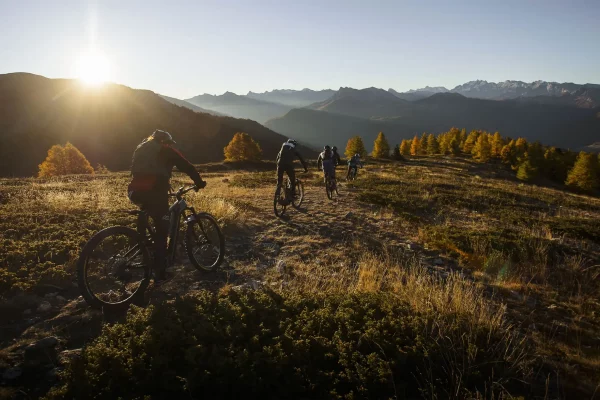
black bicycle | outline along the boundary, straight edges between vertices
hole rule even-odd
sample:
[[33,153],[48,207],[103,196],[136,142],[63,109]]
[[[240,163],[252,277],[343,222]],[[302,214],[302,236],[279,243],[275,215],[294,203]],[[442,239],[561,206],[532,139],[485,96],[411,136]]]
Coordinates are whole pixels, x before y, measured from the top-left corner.
[[339,196],[339,194],[336,179],[329,176],[329,174],[328,174],[325,179],[325,184],[327,197],[331,200],[333,199],[333,195],[334,193]]
[[292,185],[291,180],[287,177],[284,184],[283,183],[284,189],[283,191],[281,185],[277,185],[274,198],[274,211],[276,216],[279,217],[283,216],[287,208],[287,206],[291,204],[294,208],[298,209],[302,204],[304,197],[304,187],[302,182],[296,178],[295,183],[295,194],[292,199]]
[[[150,225],[148,214],[144,210],[125,211],[137,217],[137,230],[124,226],[115,226],[104,229],[94,235],[83,248],[77,264],[78,282],[82,296],[91,307],[102,309],[114,309],[126,307],[144,293],[150,283],[153,261],[153,246],[156,233],[155,228]],[[187,225],[183,244],[190,262],[201,271],[214,271],[223,261],[225,248],[223,235],[215,218],[209,214],[202,212],[198,213],[184,201],[183,195],[192,190],[198,190],[195,185],[186,188],[182,187],[175,193],[169,195],[176,198],[169,210],[169,239],[167,251],[167,262],[172,266],[176,258],[178,238],[182,221]]]
[[358,165],[354,167],[350,167],[350,171],[348,173],[347,177],[347,181],[352,181],[356,180],[357,176]]

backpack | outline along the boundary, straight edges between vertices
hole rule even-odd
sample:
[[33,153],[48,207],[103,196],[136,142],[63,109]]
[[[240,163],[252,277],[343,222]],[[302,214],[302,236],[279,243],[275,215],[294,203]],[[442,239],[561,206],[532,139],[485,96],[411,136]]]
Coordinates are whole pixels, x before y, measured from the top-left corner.
[[169,178],[171,177],[171,171],[159,162],[159,156],[162,146],[157,140],[144,140],[134,151],[131,170],[132,176],[141,175],[150,175],[161,176]]

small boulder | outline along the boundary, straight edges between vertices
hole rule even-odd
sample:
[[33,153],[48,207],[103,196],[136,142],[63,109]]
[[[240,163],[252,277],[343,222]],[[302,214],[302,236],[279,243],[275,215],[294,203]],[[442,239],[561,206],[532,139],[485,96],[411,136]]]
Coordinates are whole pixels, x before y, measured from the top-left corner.
[[59,343],[59,341],[56,337],[52,336],[51,336],[44,338],[30,345],[30,346],[34,346],[37,348],[44,349],[54,347]]
[[77,359],[81,356],[81,352],[82,350],[83,349],[79,348],[77,349],[65,350],[59,354],[59,361],[63,364],[67,364]]
[[56,301],[60,304],[64,304],[68,301],[67,300],[65,297],[61,296],[56,296]]

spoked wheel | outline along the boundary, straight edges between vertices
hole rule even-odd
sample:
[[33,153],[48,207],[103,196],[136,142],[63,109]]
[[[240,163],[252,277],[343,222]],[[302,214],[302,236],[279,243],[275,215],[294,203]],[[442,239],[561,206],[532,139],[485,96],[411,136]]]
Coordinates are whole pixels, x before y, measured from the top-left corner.
[[143,238],[133,229],[121,226],[116,226],[102,230],[92,237],[84,247],[77,264],[78,276],[78,283],[83,297],[90,306],[100,309],[113,309],[125,308],[136,299],[137,295],[143,294],[148,285],[150,276],[150,255]]
[[332,185],[331,181],[329,177],[327,177],[325,183],[326,192],[328,199],[332,200]]
[[292,204],[294,208],[298,209],[301,205],[303,201],[304,197],[304,189],[303,184],[300,180],[296,179],[295,186],[296,184],[295,191],[295,195]]
[[287,207],[283,202],[284,202],[286,197],[285,192],[287,191],[282,188],[282,187],[278,185],[275,192],[274,201],[274,211],[276,216],[279,217],[283,216],[285,212]]
[[206,213],[197,213],[194,221],[188,223],[184,245],[190,261],[196,268],[202,271],[214,271],[222,262],[224,258],[225,248],[224,237],[217,222],[214,217]]

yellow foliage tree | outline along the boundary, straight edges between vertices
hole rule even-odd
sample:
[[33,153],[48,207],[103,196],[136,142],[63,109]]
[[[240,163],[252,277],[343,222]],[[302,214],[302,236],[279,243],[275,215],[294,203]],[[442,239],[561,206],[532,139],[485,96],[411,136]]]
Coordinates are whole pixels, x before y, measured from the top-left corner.
[[389,158],[390,154],[390,147],[388,142],[383,132],[379,132],[378,136],[374,142],[374,146],[372,154],[373,158]]
[[437,139],[433,134],[429,134],[427,138],[427,154],[433,155],[439,153],[439,144]]
[[47,157],[39,166],[39,170],[38,177],[45,178],[70,174],[93,174],[94,170],[84,155],[74,146],[68,141],[65,146],[57,145],[52,146],[48,151]]
[[419,154],[425,155],[426,153],[427,155],[427,144],[428,144],[427,140],[428,136],[427,133],[424,132],[421,137],[419,143]]
[[410,154],[414,156],[419,154],[420,146],[420,140],[418,136],[416,135],[415,135],[411,142]]
[[500,158],[502,149],[504,146],[504,141],[502,137],[499,132],[495,132],[495,133],[492,138],[491,143],[491,152],[493,157],[497,157]]
[[576,189],[588,192],[592,192],[599,187],[598,176],[598,160],[594,154],[587,153],[582,151],[578,156],[574,166],[569,172],[566,182],[566,185]]
[[488,162],[492,155],[492,150],[491,146],[489,142],[488,136],[486,133],[482,133],[478,138],[476,143],[472,150],[474,158],[481,162]]
[[367,157],[367,152],[362,139],[360,136],[356,136],[349,139],[346,147],[345,154],[347,158],[351,158],[356,153],[360,154],[363,159]]
[[262,155],[262,151],[259,144],[253,140],[251,136],[244,132],[240,132],[235,134],[231,141],[224,149],[225,161],[259,161]]
[[403,155],[408,155],[410,154],[411,142],[410,140],[402,140],[401,144],[400,145],[400,154]]

